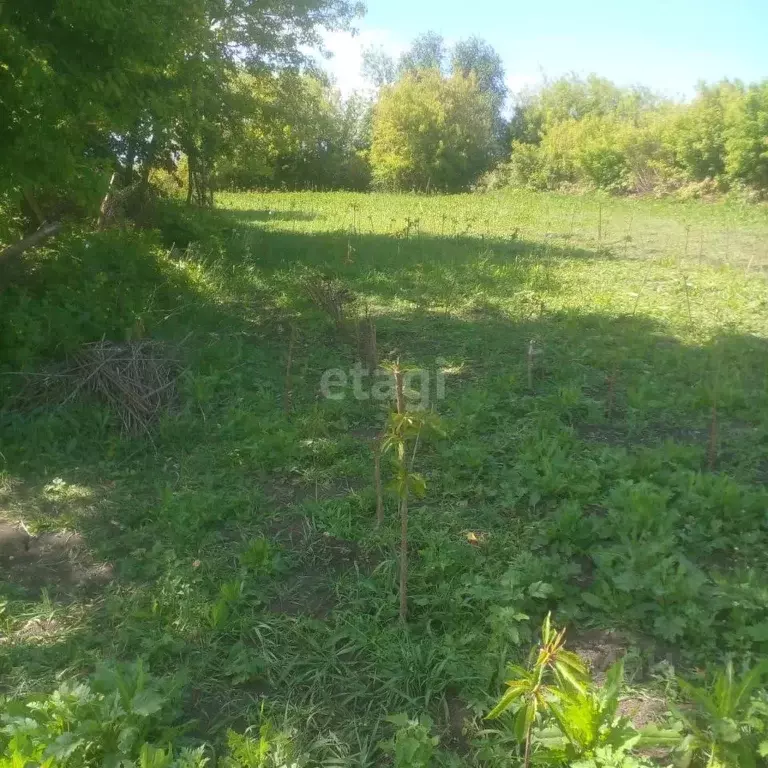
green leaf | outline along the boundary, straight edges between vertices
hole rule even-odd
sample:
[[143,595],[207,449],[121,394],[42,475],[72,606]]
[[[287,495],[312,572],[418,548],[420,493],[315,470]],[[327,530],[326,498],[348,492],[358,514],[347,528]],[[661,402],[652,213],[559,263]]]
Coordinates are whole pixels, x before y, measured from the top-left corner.
[[550,641],[552,635],[551,620],[551,612],[548,613],[543,622],[541,635],[542,637],[542,644],[547,645]]
[[139,736],[139,732],[138,728],[131,726],[127,726],[121,730],[118,736],[118,747],[122,753],[130,753],[137,741]]
[[581,595],[582,600],[589,605],[596,608],[603,608],[605,604],[603,599],[591,592],[583,592]]
[[764,660],[757,665],[744,676],[735,694],[733,705],[736,708],[743,706],[762,682],[768,673],[768,660]]
[[72,732],[65,732],[58,736],[54,742],[48,746],[43,755],[43,760],[54,759],[63,763],[67,761],[79,748],[85,744],[84,740],[76,737]]
[[409,716],[405,713],[397,713],[386,718],[387,721],[399,728],[405,728],[410,724],[410,720]]
[[672,748],[681,746],[683,741],[683,735],[680,728],[663,728],[655,724],[651,724],[640,729],[640,745],[651,747],[655,746]]
[[160,711],[165,703],[164,699],[159,693],[149,690],[144,690],[136,694],[131,701],[131,710],[137,714],[144,717],[148,717]]
[[486,717],[488,719],[492,719],[496,718],[509,708],[516,700],[523,696],[527,689],[522,685],[517,686],[511,686],[505,693],[496,705]]
[[418,473],[408,473],[408,488],[413,495],[418,498],[423,498],[426,492],[426,481],[422,475]]
[[569,686],[582,694],[586,692],[586,688],[584,683],[578,673],[574,673],[574,670],[567,664],[559,660],[554,663],[555,673],[561,686],[565,687]]
[[615,710],[624,680],[624,660],[622,659],[612,665],[607,672],[606,679],[601,691],[601,699],[605,707],[612,710],[611,715]]
[[734,744],[741,739],[741,734],[737,723],[732,718],[723,718],[718,721],[715,726],[714,731],[718,740],[722,741],[726,743]]
[[546,582],[538,581],[531,584],[528,588],[528,593],[531,597],[543,599],[547,598],[554,590],[553,586]]

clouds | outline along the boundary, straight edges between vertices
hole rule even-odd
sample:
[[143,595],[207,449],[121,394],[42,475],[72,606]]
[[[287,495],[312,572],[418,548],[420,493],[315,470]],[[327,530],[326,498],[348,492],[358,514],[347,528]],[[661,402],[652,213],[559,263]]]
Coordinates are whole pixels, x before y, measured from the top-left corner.
[[514,98],[515,95],[528,90],[535,89],[544,83],[544,75],[540,72],[535,74],[527,73],[517,73],[514,72],[506,74],[505,81],[510,97]]
[[355,34],[341,31],[326,32],[323,36],[323,46],[332,56],[328,58],[317,56],[319,63],[331,76],[336,86],[345,97],[356,90],[365,90],[369,88],[361,73],[364,50],[371,47],[380,48],[396,59],[408,48],[408,41],[399,39],[390,32],[382,29],[369,28],[362,29]]
[[[381,49],[396,60],[404,52],[410,47],[411,40],[400,38],[389,30],[377,28],[362,28],[356,34],[342,31],[324,32],[323,37],[323,46],[329,57],[315,51],[316,59],[329,75],[344,97],[348,96],[354,91],[367,91],[371,88],[362,75],[363,51],[368,48]],[[542,72],[507,72],[505,79],[511,97],[520,92],[535,87],[543,82]],[[450,45],[451,41],[446,39],[446,44]]]

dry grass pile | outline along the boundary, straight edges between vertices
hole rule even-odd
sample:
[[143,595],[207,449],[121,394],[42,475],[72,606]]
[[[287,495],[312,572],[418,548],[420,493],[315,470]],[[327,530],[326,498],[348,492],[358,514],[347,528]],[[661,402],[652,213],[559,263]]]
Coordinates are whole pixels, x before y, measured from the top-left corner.
[[125,435],[147,434],[163,413],[168,411],[177,398],[177,381],[180,368],[177,349],[160,342],[149,340],[116,343],[102,340],[84,345],[73,355],[54,369],[28,378],[28,384],[20,398],[22,406],[33,407],[48,405],[62,405],[83,397],[89,397],[106,404],[119,420]]

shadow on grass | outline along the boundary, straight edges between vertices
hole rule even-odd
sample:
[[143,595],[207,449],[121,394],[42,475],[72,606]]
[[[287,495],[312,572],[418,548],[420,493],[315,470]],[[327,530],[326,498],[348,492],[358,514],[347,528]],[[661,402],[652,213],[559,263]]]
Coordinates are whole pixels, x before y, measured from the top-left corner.
[[[762,491],[753,487],[766,438],[768,348],[763,338],[724,334],[708,347],[683,346],[662,323],[644,317],[547,310],[547,297],[564,289],[546,266],[562,259],[601,260],[605,255],[516,241],[368,235],[274,233],[243,225],[243,214],[224,213],[223,251],[215,262],[199,262],[216,276],[219,294],[188,280],[170,280],[167,296],[145,316],[172,318],[167,324],[146,328],[174,340],[191,334],[187,376],[179,411],[166,417],[151,441],[123,440],[93,406],[81,405],[32,414],[7,413],[1,418],[4,489],[0,517],[28,522],[37,531],[75,530],[89,566],[111,568],[96,600],[86,584],[58,583],[43,547],[32,554],[51,575],[49,582],[30,584],[8,555],[0,553],[0,598],[10,599],[23,618],[42,599],[61,625],[36,628],[20,617],[4,650],[5,670],[13,681],[41,678],[62,667],[89,667],[99,656],[146,656],[162,669],[188,666],[201,676],[211,673],[221,697],[233,683],[219,669],[236,643],[254,642],[249,630],[220,631],[211,612],[225,584],[244,578],[240,554],[257,537],[268,534],[283,511],[268,490],[275,480],[347,475],[369,484],[369,447],[349,437],[352,429],[380,429],[383,412],[371,401],[319,399],[320,376],[329,368],[349,369],[356,354],[303,294],[301,267],[341,278],[375,309],[380,356],[397,357],[436,374],[439,366],[448,368],[445,398],[435,403],[452,436],[441,448],[423,452],[430,488],[421,513],[458,536],[482,523],[506,559],[531,551],[531,541],[516,541],[509,531],[513,517],[536,526],[572,502],[589,518],[626,476],[682,496],[678,483],[695,484],[699,507],[716,543],[684,554],[709,575],[713,556],[732,567],[716,570],[737,596],[743,567],[757,550],[730,531],[737,523],[758,542],[765,534],[752,513]],[[66,318],[119,300],[105,285],[96,262],[85,271],[88,289],[47,290],[65,273],[61,263],[48,277],[41,262],[34,295],[65,325]],[[294,513],[312,515],[336,537],[343,516],[348,539],[368,537],[371,495],[363,489],[353,505],[337,499],[295,504]],[[590,621],[579,594],[614,578],[599,562],[580,584],[554,584],[556,597],[532,606],[532,614],[551,606]],[[462,582],[476,577],[470,559],[446,565],[423,564],[431,541],[426,532],[414,548],[413,579],[429,585],[436,571]],[[241,597],[254,622],[274,622],[268,606],[279,603],[286,572],[278,572]],[[477,605],[448,605],[443,622],[482,627],[492,606],[478,600]],[[140,273],[130,309],[151,301],[167,266]],[[287,318],[295,325],[291,411],[283,413],[289,334],[272,327]],[[641,624],[628,597],[624,610],[592,611],[598,618],[637,630]],[[715,388],[718,411],[717,474],[706,475]],[[768,613],[751,584],[742,593],[752,601],[747,625],[757,628]],[[615,530],[609,543],[594,538],[572,557],[589,559],[591,550],[622,542]],[[27,306],[19,296],[3,307],[7,329]],[[545,567],[555,547],[577,546],[567,537],[538,547]],[[424,587],[424,604],[414,608],[416,623],[429,621],[431,592]],[[96,317],[71,334],[86,342],[100,321]],[[82,616],[69,632],[63,616],[75,606]],[[118,262],[109,271],[110,284],[126,282]],[[215,654],[201,661],[201,646],[215,637]],[[284,684],[290,690],[296,659],[289,659]],[[52,328],[43,350],[58,350]],[[535,340],[530,392],[528,349]],[[489,578],[499,579],[498,561],[488,565]],[[343,681],[327,694],[344,698]],[[728,521],[739,505],[750,512]],[[344,622],[331,611],[326,626]],[[682,532],[695,515],[690,511],[680,524]]]

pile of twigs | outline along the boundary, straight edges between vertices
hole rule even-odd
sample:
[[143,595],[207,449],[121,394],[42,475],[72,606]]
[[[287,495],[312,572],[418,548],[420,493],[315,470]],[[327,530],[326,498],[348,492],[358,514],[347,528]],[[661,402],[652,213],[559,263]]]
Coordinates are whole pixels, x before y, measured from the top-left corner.
[[302,280],[305,291],[313,303],[330,317],[339,331],[345,331],[347,310],[354,300],[354,294],[339,280],[316,275],[309,275]]
[[31,405],[63,405],[83,396],[90,396],[106,404],[119,419],[124,433],[132,435],[147,433],[162,413],[170,408],[176,399],[176,382],[179,370],[178,358],[165,344],[148,339],[124,343],[103,341],[87,344],[56,369],[29,379],[29,385],[23,399]]

